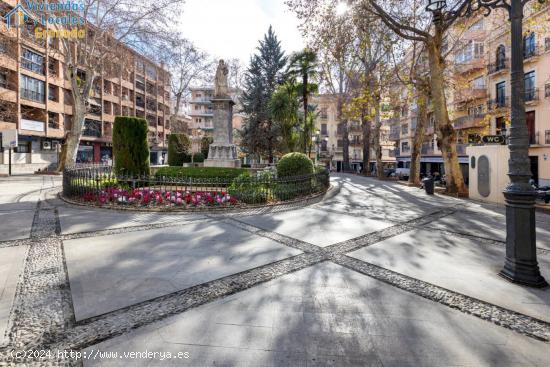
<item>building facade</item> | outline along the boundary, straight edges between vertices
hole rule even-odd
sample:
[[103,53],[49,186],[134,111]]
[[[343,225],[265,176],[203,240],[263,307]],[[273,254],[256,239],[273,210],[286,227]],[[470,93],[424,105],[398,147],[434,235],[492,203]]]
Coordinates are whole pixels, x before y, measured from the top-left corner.
[[[508,18],[504,11],[495,11],[488,17],[481,16],[461,22],[454,31],[457,39],[452,50],[448,51],[447,76],[447,98],[450,117],[457,134],[457,149],[462,170],[467,182],[469,161],[465,147],[483,145],[482,137],[488,135],[507,135],[510,122],[510,56],[511,44]],[[550,5],[541,6],[533,4],[526,12],[524,24],[524,53],[526,120],[531,145],[529,151],[534,180],[541,186],[550,186]],[[413,96],[401,107],[401,111],[388,122],[391,126],[390,138],[397,146],[397,167],[409,168],[410,164],[411,147],[416,125],[416,109]],[[421,172],[425,174],[437,172],[444,174],[443,162],[434,129],[436,121],[430,111],[428,126],[425,134],[421,158]],[[407,100],[405,95],[401,100]]]
[[[318,148],[319,160],[327,166],[334,170],[339,171],[343,170],[343,129],[337,118],[337,100],[335,96],[327,94],[312,97],[312,104],[317,106],[319,113],[316,120],[316,128],[319,132],[320,140],[320,144]],[[362,127],[358,121],[348,121],[348,128],[350,169],[355,172],[365,172],[363,165],[363,138]],[[390,126],[383,122],[380,133],[380,141],[382,152],[382,160],[386,167],[393,167],[395,163],[395,153],[394,144],[389,139]],[[376,163],[374,152],[371,148],[370,159],[370,165],[367,172],[372,172]]]
[[[12,173],[29,173],[56,166],[61,145],[67,132],[71,127],[73,114],[71,84],[65,75],[64,58],[60,51],[59,40],[54,38],[38,39],[34,36],[34,25],[32,21],[24,27],[7,27],[3,21],[0,26],[0,130],[17,129],[19,137],[18,146],[12,154]],[[149,127],[149,141],[151,152],[151,164],[162,164],[166,158],[167,145],[166,138],[169,133],[170,97],[170,74],[165,69],[123,45],[114,45],[118,52],[123,51],[129,64],[113,73],[106,74],[95,79],[82,137],[77,156],[77,162],[112,162],[112,131],[115,115],[134,116],[147,119]],[[17,1],[1,1],[0,12],[3,16],[17,5]],[[8,151],[0,153],[0,173],[7,173]],[[80,70],[80,77],[85,78],[85,74]]]
[[[191,119],[189,126],[191,135],[194,136],[200,135],[209,137],[213,136],[213,110],[211,101],[213,97],[214,91],[214,87],[199,87],[195,88],[191,88],[191,99],[189,103],[189,109],[188,114]],[[233,118],[232,122],[233,130],[233,142],[237,147],[240,153],[240,145],[239,131],[242,127],[244,123],[244,115],[240,112],[241,108],[239,100],[240,91],[232,87],[228,93],[235,103],[233,107]],[[241,158],[243,158],[241,152]]]

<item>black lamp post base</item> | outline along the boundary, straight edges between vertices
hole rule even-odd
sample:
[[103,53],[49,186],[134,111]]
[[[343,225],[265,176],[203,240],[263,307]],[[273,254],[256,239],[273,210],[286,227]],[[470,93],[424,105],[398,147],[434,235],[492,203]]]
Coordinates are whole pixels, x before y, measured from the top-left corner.
[[503,268],[498,275],[511,282],[535,288],[544,288],[548,286],[548,284],[544,278],[540,273],[537,262],[527,261],[517,261],[512,260],[507,257]]
[[498,275],[512,282],[532,287],[541,288],[548,286],[548,284],[542,276],[540,272],[537,260],[536,237],[535,202],[535,193],[527,186],[516,191],[511,190],[511,185],[504,193],[506,204],[506,214],[507,236],[505,265]]

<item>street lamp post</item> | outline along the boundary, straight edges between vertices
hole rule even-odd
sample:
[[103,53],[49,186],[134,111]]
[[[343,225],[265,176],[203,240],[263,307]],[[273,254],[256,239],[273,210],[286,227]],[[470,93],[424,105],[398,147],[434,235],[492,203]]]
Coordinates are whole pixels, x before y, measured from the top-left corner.
[[[506,204],[506,253],[505,264],[499,275],[508,280],[520,284],[540,288],[548,285],[540,273],[536,255],[535,204],[536,194],[529,182],[532,175],[530,169],[528,132],[526,123],[524,86],[523,51],[523,14],[524,6],[530,0],[466,0],[458,6],[446,12],[446,0],[428,0],[427,10],[433,13],[434,21],[444,19],[448,16],[470,16],[482,8],[487,16],[493,9],[503,8],[508,11],[511,24],[511,122],[508,146],[510,151],[509,168],[509,174],[510,182],[504,192]],[[537,0],[543,4],[545,0]]]

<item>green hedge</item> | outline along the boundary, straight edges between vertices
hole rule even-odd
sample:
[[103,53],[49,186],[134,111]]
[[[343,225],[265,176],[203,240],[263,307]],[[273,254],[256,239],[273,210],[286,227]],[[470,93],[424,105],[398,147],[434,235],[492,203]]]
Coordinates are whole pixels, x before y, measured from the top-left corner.
[[277,164],[277,173],[279,177],[303,176],[314,173],[314,166],[312,161],[306,155],[302,153],[295,152],[293,153],[289,153],[285,155],[281,158]]
[[247,169],[235,168],[202,167],[162,167],[155,174],[156,177],[179,177],[202,178],[210,178],[233,179],[246,172],[247,174]]
[[147,137],[148,135],[148,125],[146,120],[141,118],[117,116],[114,121],[112,142],[113,140],[113,153],[115,160],[115,165],[114,169],[117,174],[130,175],[150,175],[149,149]]
[[190,147],[191,143],[188,137],[184,134],[170,134],[168,138],[168,165],[173,166],[182,166],[183,163],[186,163],[191,161],[190,155],[188,154]]
[[228,194],[240,201],[249,204],[257,204],[266,203],[268,200],[270,191],[268,185],[262,183],[257,180],[247,172],[245,172],[234,179],[228,190]]

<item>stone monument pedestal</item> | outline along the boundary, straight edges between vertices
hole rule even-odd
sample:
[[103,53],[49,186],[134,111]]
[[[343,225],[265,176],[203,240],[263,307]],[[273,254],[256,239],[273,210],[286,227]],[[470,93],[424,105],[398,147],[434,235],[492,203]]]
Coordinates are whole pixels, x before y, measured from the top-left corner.
[[233,106],[234,104],[233,100],[227,96],[216,96],[211,101],[213,105],[213,114],[214,140],[209,149],[208,157],[204,162],[204,167],[214,167],[237,168],[241,167],[241,162],[237,155],[237,149],[235,144],[233,144],[232,129]]

